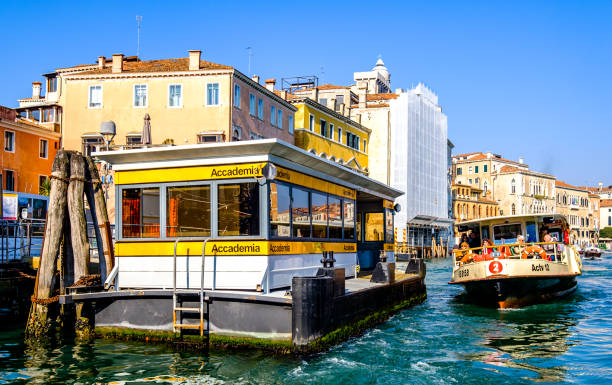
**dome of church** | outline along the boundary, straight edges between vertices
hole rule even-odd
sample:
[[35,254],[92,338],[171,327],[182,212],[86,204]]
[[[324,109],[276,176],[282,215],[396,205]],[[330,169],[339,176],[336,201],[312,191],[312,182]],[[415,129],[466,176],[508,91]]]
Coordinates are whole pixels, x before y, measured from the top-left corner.
[[383,61],[382,58],[379,58],[376,63],[376,66],[371,70],[381,73],[385,79],[389,80],[389,74],[388,70],[385,66]]

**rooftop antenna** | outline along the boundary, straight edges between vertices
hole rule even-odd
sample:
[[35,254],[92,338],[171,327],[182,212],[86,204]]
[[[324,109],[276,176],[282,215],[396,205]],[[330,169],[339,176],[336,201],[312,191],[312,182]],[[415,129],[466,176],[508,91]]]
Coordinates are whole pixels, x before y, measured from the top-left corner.
[[139,61],[140,53],[139,55],[140,47],[140,24],[142,20],[142,16],[138,15],[136,15],[137,27],[137,55],[136,55]]
[[248,72],[250,78],[252,75],[251,71],[252,55],[253,57],[252,51],[252,47],[248,46],[250,47],[246,47],[246,49],[248,53]]

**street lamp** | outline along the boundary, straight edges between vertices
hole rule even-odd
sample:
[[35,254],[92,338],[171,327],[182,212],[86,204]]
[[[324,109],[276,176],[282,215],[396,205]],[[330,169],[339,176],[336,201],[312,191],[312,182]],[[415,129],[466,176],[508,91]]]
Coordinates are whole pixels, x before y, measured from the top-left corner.
[[103,121],[101,124],[100,129],[100,133],[103,137],[106,145],[106,151],[109,151],[109,145],[110,143],[114,138],[116,134],[116,126],[114,122],[112,121]]

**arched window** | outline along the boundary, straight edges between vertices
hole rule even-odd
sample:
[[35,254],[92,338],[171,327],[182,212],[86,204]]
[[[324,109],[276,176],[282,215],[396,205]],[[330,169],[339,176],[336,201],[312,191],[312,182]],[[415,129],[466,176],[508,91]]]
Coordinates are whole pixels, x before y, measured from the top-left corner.
[[516,184],[515,179],[512,179],[511,184],[511,193],[514,194],[516,193]]
[[476,205],[473,205],[472,210],[472,214],[473,218],[476,218]]
[[479,206],[478,209],[478,216],[479,218],[482,217],[482,213],[481,206]]
[[488,186],[487,181],[484,181],[483,186],[483,196],[487,196],[486,195],[488,189]]
[[514,203],[513,203],[511,207],[512,215],[516,215],[516,207]]
[[486,217],[489,217],[489,207],[487,206],[485,211],[486,215]]
[[567,203],[567,197],[565,193],[563,196],[563,204],[566,205]]

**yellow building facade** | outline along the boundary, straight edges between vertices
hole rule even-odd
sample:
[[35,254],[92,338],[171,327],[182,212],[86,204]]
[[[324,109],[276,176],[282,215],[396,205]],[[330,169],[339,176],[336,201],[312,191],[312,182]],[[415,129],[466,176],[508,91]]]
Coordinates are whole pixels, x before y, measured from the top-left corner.
[[356,170],[364,174],[369,175],[368,152],[371,130],[364,126],[307,97],[288,99],[298,109],[295,113],[295,145],[316,155]]

